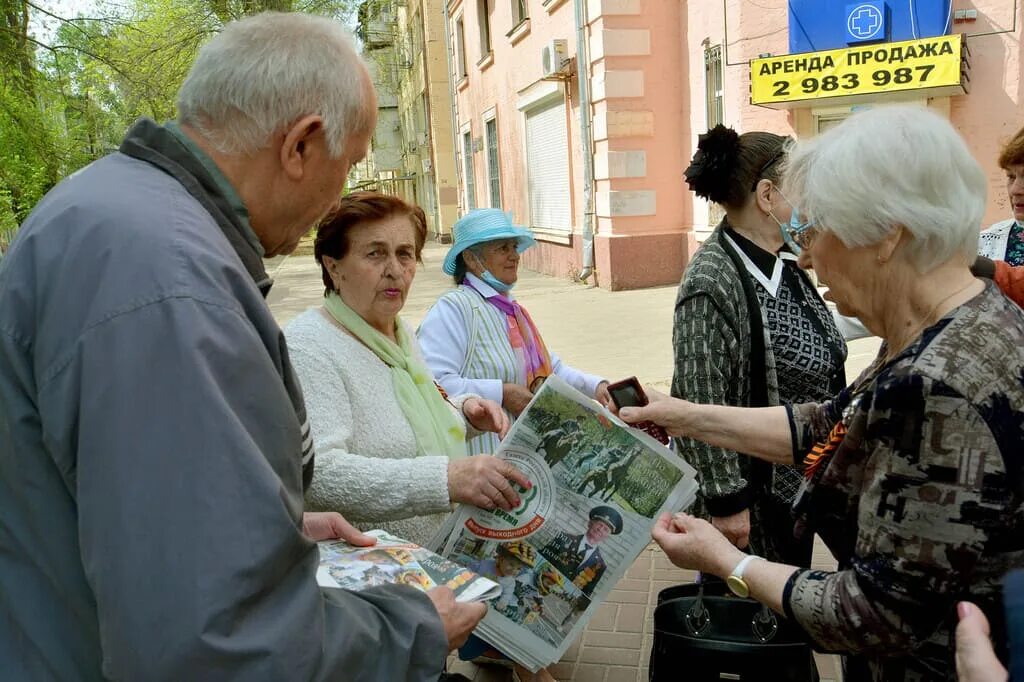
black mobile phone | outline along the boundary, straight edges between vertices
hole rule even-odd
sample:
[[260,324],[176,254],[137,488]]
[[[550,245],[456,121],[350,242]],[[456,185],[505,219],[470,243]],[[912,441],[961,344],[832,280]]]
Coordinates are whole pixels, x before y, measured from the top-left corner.
[[608,389],[611,399],[619,409],[626,407],[638,407],[647,405],[649,402],[637,378],[635,376],[621,381],[609,384]]
[[[647,405],[649,401],[638,379],[634,376],[621,381],[609,384],[608,389],[610,397],[617,408],[630,407],[641,407]],[[667,433],[661,426],[649,421],[646,421],[631,425],[635,428],[641,429],[660,442],[667,445],[671,442]]]

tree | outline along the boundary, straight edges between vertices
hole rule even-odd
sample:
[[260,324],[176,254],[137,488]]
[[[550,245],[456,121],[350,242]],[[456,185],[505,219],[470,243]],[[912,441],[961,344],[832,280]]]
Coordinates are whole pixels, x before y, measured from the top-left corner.
[[[175,96],[201,45],[230,21],[264,11],[299,11],[345,19],[351,16],[358,0],[128,0],[125,6],[99,0],[90,17],[64,17],[44,6],[43,0],[0,0],[0,253],[34,205],[59,179],[116,148],[125,131],[135,119],[144,116],[163,121],[175,117]],[[50,29],[39,36],[38,24]]]

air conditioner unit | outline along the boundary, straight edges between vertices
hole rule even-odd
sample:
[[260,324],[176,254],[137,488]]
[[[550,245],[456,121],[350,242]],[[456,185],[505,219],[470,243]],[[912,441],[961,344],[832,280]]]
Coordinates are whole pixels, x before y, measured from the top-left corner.
[[551,39],[542,49],[542,72],[545,77],[563,73],[570,60],[568,55],[566,39]]

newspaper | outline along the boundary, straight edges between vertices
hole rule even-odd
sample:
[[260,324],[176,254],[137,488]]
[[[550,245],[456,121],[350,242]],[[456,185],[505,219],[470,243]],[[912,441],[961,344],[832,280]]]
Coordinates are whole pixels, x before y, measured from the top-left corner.
[[369,547],[356,547],[339,540],[319,542],[320,563],[317,573],[318,584],[323,587],[341,588],[355,591],[383,584],[404,584],[425,591],[443,585],[453,590],[456,600],[462,602],[486,601],[498,596],[500,589],[497,583],[451,562],[424,548],[391,535],[381,530],[373,530],[365,533],[376,538],[378,543]]
[[650,532],[659,513],[684,509],[693,502],[697,488],[694,470],[675,454],[642,431],[629,427],[595,402],[554,376],[549,377],[516,422],[495,454],[514,463],[531,480],[532,488],[517,490],[523,502],[510,512],[461,506],[433,542],[441,555],[496,581],[503,588],[475,633],[517,662],[534,671],[558,661],[583,630],[590,617],[650,541]]

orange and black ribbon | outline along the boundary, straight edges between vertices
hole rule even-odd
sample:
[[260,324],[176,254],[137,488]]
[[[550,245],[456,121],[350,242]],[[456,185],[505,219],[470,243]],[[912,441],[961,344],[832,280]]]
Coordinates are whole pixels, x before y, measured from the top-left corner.
[[843,421],[838,421],[826,440],[816,443],[804,459],[804,475],[807,480],[812,479],[816,472],[837,450],[847,434],[847,429]]

